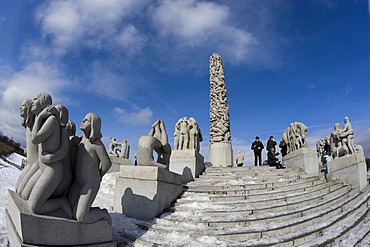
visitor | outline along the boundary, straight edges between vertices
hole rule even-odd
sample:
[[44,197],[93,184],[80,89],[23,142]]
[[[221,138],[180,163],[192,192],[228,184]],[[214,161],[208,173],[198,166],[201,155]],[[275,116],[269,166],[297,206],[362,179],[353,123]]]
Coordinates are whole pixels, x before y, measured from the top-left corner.
[[329,142],[330,142],[328,138],[326,138],[325,141],[324,148],[323,146],[324,151],[327,155],[331,155],[331,147]]
[[282,139],[279,144],[280,152],[283,158],[285,155],[287,155],[287,145],[284,141],[283,139]]
[[260,140],[258,136],[256,136],[255,140],[252,144],[251,149],[253,150],[255,159],[254,166],[257,166],[257,162],[260,167],[262,165],[261,156],[262,150],[264,149],[264,145],[263,144]]
[[273,146],[274,150],[276,145],[277,145],[276,141],[275,141],[273,136],[270,136],[267,142],[266,149],[268,152]]
[[274,166],[278,169],[284,169],[286,168],[282,166],[279,160],[276,156],[280,154],[279,153],[275,153],[275,148],[273,147],[271,147],[268,152],[267,154],[268,160],[268,165],[270,166]]
[[236,161],[237,167],[242,167],[244,162],[244,156],[240,153],[242,152],[238,151],[236,157]]

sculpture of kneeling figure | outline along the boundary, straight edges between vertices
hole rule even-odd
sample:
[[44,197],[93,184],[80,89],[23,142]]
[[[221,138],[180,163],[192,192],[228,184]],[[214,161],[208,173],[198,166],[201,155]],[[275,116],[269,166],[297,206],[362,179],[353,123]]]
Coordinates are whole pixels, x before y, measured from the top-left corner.
[[[97,195],[102,177],[103,177],[112,165],[107,152],[101,140],[101,120],[95,113],[88,113],[83,120],[79,128],[83,131],[82,139],[78,146],[75,168],[75,179],[68,193],[68,199],[71,205],[73,214],[73,218],[82,223],[93,223],[103,219],[107,221],[111,224],[111,218],[106,209],[92,208],[91,206]],[[101,168],[98,167],[101,163]]]

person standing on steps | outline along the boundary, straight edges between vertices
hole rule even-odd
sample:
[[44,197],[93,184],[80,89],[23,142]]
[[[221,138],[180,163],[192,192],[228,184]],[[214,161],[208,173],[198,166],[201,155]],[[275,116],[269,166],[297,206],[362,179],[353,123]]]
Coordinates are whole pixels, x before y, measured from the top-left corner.
[[237,167],[242,167],[244,163],[244,156],[240,153],[242,152],[238,151],[236,157],[236,161]]
[[264,146],[263,144],[260,140],[258,136],[256,136],[255,141],[252,143],[251,150],[253,150],[255,159],[254,166],[257,166],[257,159],[259,163],[259,165],[260,167],[262,163],[261,160],[261,155],[263,148],[264,150]]
[[275,147],[277,144],[277,142],[275,141],[273,136],[270,136],[267,142],[266,146],[266,150],[268,151],[272,148],[276,149]]

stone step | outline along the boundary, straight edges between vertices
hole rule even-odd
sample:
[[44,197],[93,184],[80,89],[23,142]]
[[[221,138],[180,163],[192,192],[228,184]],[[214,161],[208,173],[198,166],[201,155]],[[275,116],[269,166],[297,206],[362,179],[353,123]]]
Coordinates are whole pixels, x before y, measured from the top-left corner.
[[191,187],[187,189],[187,193],[206,193],[212,195],[220,195],[224,194],[229,195],[240,195],[251,194],[264,193],[274,191],[292,191],[306,188],[323,184],[327,182],[325,179],[320,179],[318,180],[316,179],[311,181],[304,180],[284,182],[270,183],[266,186],[268,184],[258,184],[262,186],[250,186],[246,185],[240,186],[216,186],[212,189],[205,189],[201,187],[196,187],[198,188]]
[[311,178],[301,179],[283,180],[275,182],[266,182],[256,183],[260,181],[252,181],[246,182],[238,180],[232,181],[227,182],[229,183],[219,183],[215,185],[199,184],[192,182],[187,185],[187,191],[198,192],[203,192],[232,189],[250,189],[269,188],[291,186],[292,184],[305,186],[303,184],[316,183],[321,183],[325,181],[325,178],[315,177],[309,177]]
[[191,203],[179,205],[170,209],[170,211],[174,212],[178,211],[183,212],[192,212],[193,215],[200,214],[204,216],[211,215],[218,217],[229,214],[235,211],[237,214],[244,215],[254,214],[255,215],[265,213],[273,213],[277,211],[285,211],[290,210],[304,208],[311,205],[338,200],[343,200],[343,198],[347,198],[357,192],[354,190],[350,190],[350,187],[347,186],[337,190],[324,195],[317,195],[311,198],[306,198],[305,200],[291,201],[288,203],[285,201],[281,203],[272,203],[262,206],[258,205],[254,205],[249,202],[244,203],[216,204],[210,204],[207,202],[203,204],[201,203]]
[[210,211],[204,212],[201,210],[187,210],[182,209],[178,215],[176,211],[174,213],[167,216],[166,219],[179,223],[186,221],[196,224],[200,223],[210,227],[226,227],[238,225],[244,225],[260,224],[291,219],[308,215],[317,211],[324,210],[325,208],[332,207],[347,199],[350,193],[346,193],[339,196],[327,198],[326,200],[321,200],[313,204],[311,200],[306,201],[304,206],[301,201],[298,205],[290,205],[260,208],[245,210],[217,211]]
[[260,206],[265,205],[272,203],[285,202],[301,200],[305,198],[309,198],[319,194],[323,195],[337,189],[341,188],[344,185],[340,183],[328,183],[326,184],[320,184],[316,186],[309,187],[306,189],[301,189],[291,192],[293,191],[274,191],[258,194],[236,195],[211,195],[204,193],[184,193],[181,199],[178,199],[175,205],[191,201],[192,202],[196,201],[199,202],[208,202],[208,201],[224,203],[225,204],[239,202],[252,203],[256,203]]
[[250,166],[247,166],[243,167],[235,167],[229,168],[231,167],[217,168],[206,168],[204,172],[203,173],[204,175],[209,174],[221,174],[219,175],[230,173],[254,173],[258,174],[266,172],[279,172],[288,170],[294,172],[299,172],[304,173],[301,169],[297,168],[289,168],[280,170],[275,168],[275,167],[266,166],[258,167]]
[[[369,193],[364,198],[361,193],[358,193],[335,207],[330,207],[318,212],[291,220],[279,222],[274,222],[268,225],[264,224],[254,225],[248,227],[244,226],[239,226],[221,227],[217,229],[211,229],[198,224],[189,224],[189,222],[183,222],[180,227],[178,223],[165,222],[168,228],[160,229],[161,222],[165,219],[160,219],[156,225],[154,225],[150,232],[164,236],[171,233],[176,226],[182,228],[176,229],[180,232],[187,233],[184,235],[192,236],[192,239],[197,239],[198,245],[204,236],[216,237],[222,243],[227,244],[227,246],[271,246],[275,244],[278,246],[300,246],[306,243],[313,247],[312,242],[325,232],[330,231],[344,225],[351,221],[357,221],[356,218],[361,218],[361,214],[368,208]],[[150,240],[145,237],[146,242]],[[183,227],[187,225],[192,227]],[[305,228],[304,232],[300,231]]]

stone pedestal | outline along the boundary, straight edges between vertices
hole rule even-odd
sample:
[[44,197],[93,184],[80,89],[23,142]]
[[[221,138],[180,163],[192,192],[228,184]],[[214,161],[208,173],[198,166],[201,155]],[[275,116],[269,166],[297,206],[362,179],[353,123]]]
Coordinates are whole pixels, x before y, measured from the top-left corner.
[[232,147],[231,143],[223,142],[218,142],[210,144],[209,149],[209,153],[208,158],[210,163],[215,167],[223,167],[232,166],[233,164],[233,154]]
[[173,201],[174,202],[183,191],[183,188],[181,184],[181,175],[176,174],[165,169],[153,166],[128,166],[121,169],[120,174],[116,181],[114,199],[114,211],[117,212],[124,213],[126,216],[144,220],[151,220],[163,213],[163,210],[169,207]]
[[174,150],[171,155],[170,159],[170,163],[169,170],[177,174],[182,175],[182,183],[186,183],[190,181],[194,181],[194,179],[200,175],[205,169],[204,158],[197,150],[185,149],[187,150]]
[[319,165],[317,161],[317,154],[315,150],[314,149],[306,148],[302,148],[290,153],[283,157],[282,161],[284,166],[288,167],[292,167],[299,168],[306,172],[308,174],[316,175],[320,173]]
[[8,206],[6,212],[8,239],[11,246],[60,246],[64,245],[69,246],[79,246],[110,247],[116,246],[116,243],[112,242],[112,226],[106,221],[100,221],[90,224],[82,224],[74,220],[33,214],[28,207],[27,203],[15,192],[8,190]]
[[328,178],[333,179],[338,179],[343,180],[350,184],[355,188],[359,188],[361,190],[365,188],[368,184],[367,177],[367,172],[366,163],[364,155],[362,148],[360,148],[355,154],[351,155],[346,155],[342,157],[336,158],[329,162],[327,166],[328,172]]
[[109,156],[112,163],[112,165],[108,172],[119,172],[121,166],[128,166],[132,165],[132,164],[130,159],[120,158],[115,156],[111,156],[111,155]]

